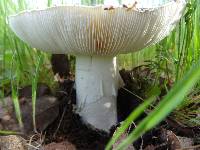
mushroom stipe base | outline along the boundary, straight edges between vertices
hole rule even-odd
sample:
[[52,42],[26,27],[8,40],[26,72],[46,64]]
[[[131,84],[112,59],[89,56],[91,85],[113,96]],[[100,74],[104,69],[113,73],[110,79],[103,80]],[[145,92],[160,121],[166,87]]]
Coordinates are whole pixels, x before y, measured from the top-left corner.
[[76,84],[77,106],[77,112],[83,119],[87,123],[88,123],[96,128],[101,129],[108,132],[110,128],[117,123],[117,108],[116,106],[117,92],[120,85],[121,78],[119,74],[116,59],[116,57],[96,56],[76,56]]

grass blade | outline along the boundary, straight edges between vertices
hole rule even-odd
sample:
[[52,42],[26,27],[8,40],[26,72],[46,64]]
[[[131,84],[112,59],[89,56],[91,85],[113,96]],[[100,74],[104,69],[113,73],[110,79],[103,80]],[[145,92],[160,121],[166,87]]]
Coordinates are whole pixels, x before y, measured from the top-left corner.
[[37,85],[39,76],[39,70],[41,66],[41,65],[43,62],[43,56],[40,52],[40,56],[39,54],[38,59],[36,65],[36,70],[33,76],[32,83],[32,107],[33,113],[32,117],[33,119],[33,123],[34,131],[37,132],[36,127],[36,122],[35,118],[36,114],[36,98],[37,92],[36,94],[37,89]]
[[0,136],[3,135],[21,135],[21,133],[13,131],[0,130]]
[[[19,125],[21,129],[23,128],[23,124],[22,119],[20,107],[18,96],[18,89],[20,74],[18,64],[16,69],[15,72],[12,71],[11,75],[11,81],[12,95],[12,99],[16,115],[16,117],[18,121]],[[15,54],[13,54],[12,65],[12,70],[15,68],[14,67],[14,65],[13,67],[15,59]],[[16,80],[15,82],[15,78],[14,76],[16,73]],[[15,83],[16,82],[18,83]]]

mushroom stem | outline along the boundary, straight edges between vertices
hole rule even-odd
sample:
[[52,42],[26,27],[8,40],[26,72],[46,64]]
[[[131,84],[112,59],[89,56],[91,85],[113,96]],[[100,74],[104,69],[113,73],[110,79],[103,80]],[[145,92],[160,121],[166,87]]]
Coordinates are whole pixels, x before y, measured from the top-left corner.
[[116,57],[98,56],[76,56],[76,84],[77,106],[77,111],[86,123],[88,123],[97,129],[101,129],[108,132],[111,126],[115,125],[117,122],[117,111],[116,102],[118,89],[120,85],[121,78],[119,74],[117,66]]

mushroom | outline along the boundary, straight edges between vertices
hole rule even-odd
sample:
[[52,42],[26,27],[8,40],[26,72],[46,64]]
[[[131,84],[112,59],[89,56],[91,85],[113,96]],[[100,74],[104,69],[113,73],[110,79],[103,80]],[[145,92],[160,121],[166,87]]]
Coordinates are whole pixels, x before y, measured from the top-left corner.
[[[116,7],[112,11],[104,10],[104,6],[87,6],[75,5],[57,6],[40,10],[25,11],[13,16],[9,16],[9,24],[11,28],[19,38],[33,47],[44,51],[59,54],[69,53],[76,56],[76,72],[75,76],[77,103],[77,111],[83,119],[85,123],[87,123],[98,129],[101,129],[108,132],[111,127],[117,123],[117,112],[116,101],[118,89],[120,85],[120,76],[118,70],[116,55],[123,53],[128,53],[140,50],[158,42],[168,35],[172,30],[181,17],[186,3],[184,0],[180,0],[177,2],[173,0],[168,0],[167,4],[160,1],[159,1],[158,5],[143,9],[143,8],[132,9],[128,11],[122,6]],[[138,2],[139,7],[143,1],[141,0]]]

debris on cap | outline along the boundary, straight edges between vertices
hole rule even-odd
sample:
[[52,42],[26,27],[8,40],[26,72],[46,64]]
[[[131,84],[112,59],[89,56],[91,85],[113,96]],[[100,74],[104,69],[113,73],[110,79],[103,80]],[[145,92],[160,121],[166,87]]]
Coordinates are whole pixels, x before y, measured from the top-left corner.
[[127,4],[129,5],[123,4],[123,8],[126,8],[128,12],[129,11],[132,10],[137,10],[137,7],[136,7],[138,3],[136,0],[133,4]]
[[104,10],[113,10],[114,8],[115,7],[111,5],[110,6],[106,6],[105,5]]

